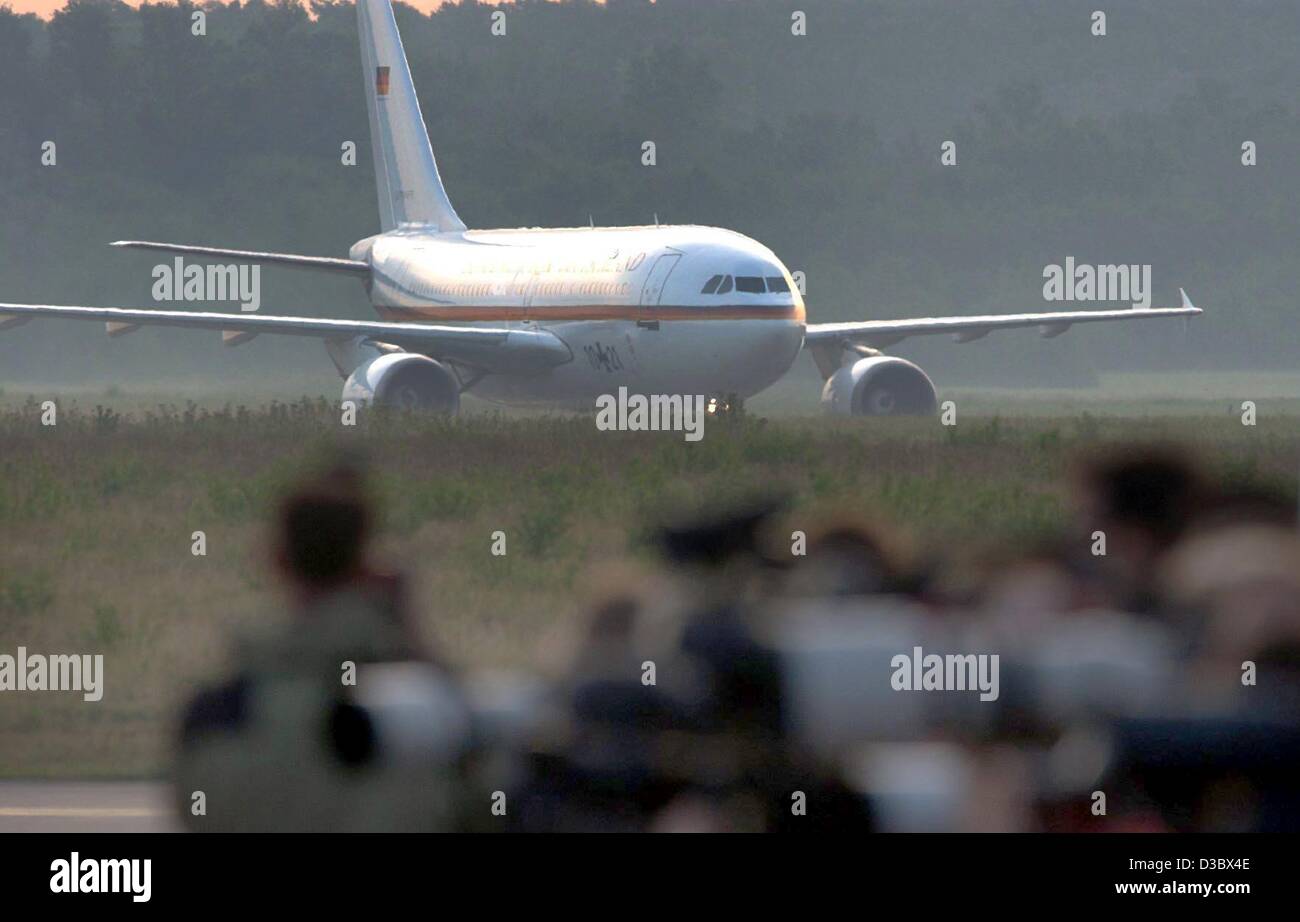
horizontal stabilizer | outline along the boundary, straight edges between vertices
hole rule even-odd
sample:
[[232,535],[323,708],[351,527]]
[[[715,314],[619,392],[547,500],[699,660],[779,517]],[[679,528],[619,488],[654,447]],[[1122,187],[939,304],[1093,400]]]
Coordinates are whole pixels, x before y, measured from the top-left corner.
[[198,246],[160,242],[142,241],[115,241],[109,245],[116,247],[175,253],[209,259],[223,259],[241,262],[281,265],[296,268],[354,274],[362,276],[370,272],[369,263],[349,259]]

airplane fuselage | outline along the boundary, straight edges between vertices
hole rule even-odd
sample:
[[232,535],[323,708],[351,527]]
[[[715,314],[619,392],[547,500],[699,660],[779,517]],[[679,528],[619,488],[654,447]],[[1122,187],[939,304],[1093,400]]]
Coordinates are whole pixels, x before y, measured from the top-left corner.
[[597,396],[616,392],[621,385],[636,393],[753,396],[787,372],[803,345],[805,306],[791,274],[771,250],[741,234],[717,228],[690,226],[497,230],[433,233],[412,226],[359,241],[351,255],[372,264],[368,293],[377,311],[385,320],[549,330],[570,348],[574,360],[538,375],[484,375],[469,391],[488,400],[511,404],[562,404],[590,407]]
[[99,322],[115,338],[150,324],[221,332],[225,345],[236,345],[264,333],[319,338],[343,380],[343,400],[454,413],[465,391],[501,403],[593,409],[602,396],[629,393],[655,397],[751,397],[781,378],[806,346],[823,378],[821,406],[838,415],[929,414],[938,406],[935,384],[922,369],[901,357],[880,355],[877,348],[917,335],[951,334],[958,343],[979,340],[993,330],[1036,326],[1045,337],[1060,335],[1075,324],[1191,316],[1201,313],[1183,291],[1181,307],[1034,312],[885,319],[809,324],[793,276],[769,248],[737,232],[698,226],[468,230],[442,184],[390,0],[356,0],[361,59],[381,233],[354,243],[349,259],[152,241],[116,241],[113,245],[204,258],[275,264],[363,280],[379,318],[353,319],[160,310],[0,302],[0,331],[42,315]]

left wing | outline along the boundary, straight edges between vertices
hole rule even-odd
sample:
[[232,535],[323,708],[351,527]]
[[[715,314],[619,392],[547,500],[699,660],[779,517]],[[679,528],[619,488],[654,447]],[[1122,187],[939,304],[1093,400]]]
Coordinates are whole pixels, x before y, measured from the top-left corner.
[[1180,289],[1182,302],[1180,307],[1032,313],[815,324],[806,325],[805,344],[809,347],[827,345],[861,343],[873,346],[888,346],[910,336],[944,333],[952,333],[956,342],[968,342],[981,338],[996,329],[1038,326],[1043,337],[1049,338],[1062,334],[1073,324],[1105,321],[1136,320],[1199,315],[1203,311],[1193,305],[1184,290]]
[[406,349],[492,372],[517,373],[539,371],[569,362],[573,355],[565,343],[548,331],[335,319],[270,316],[253,313],[236,314],[93,307],[0,303],[0,330],[20,325],[35,317],[55,317],[103,322],[109,336],[121,336],[146,324],[220,330],[227,345],[236,345],[262,333],[315,337],[324,340],[345,340],[360,336],[374,339]]

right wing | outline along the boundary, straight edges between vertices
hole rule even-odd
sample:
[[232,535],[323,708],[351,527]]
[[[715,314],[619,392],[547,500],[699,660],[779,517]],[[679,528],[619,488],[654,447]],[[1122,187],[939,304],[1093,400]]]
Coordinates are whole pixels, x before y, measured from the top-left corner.
[[890,320],[837,322],[806,325],[805,343],[809,348],[842,343],[862,343],[873,346],[888,346],[910,336],[949,333],[959,342],[969,342],[983,337],[993,330],[1037,326],[1044,337],[1050,338],[1061,334],[1077,323],[1136,320],[1194,316],[1202,313],[1201,309],[1194,306],[1184,290],[1180,289],[1181,301],[1180,307],[1141,308],[963,316]]
[[104,322],[110,336],[124,335],[144,325],[155,325],[220,330],[226,343],[233,346],[261,333],[304,336],[328,340],[345,340],[360,336],[371,338],[409,350],[490,372],[515,373],[539,372],[571,361],[573,355],[566,344],[552,333],[545,331],[280,316],[131,309],[119,308],[0,303],[0,329],[16,326],[36,317],[53,317]]

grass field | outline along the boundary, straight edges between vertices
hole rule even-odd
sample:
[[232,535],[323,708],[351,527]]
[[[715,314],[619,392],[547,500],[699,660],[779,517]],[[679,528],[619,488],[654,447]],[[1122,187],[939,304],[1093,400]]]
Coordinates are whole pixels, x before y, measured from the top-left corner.
[[[160,406],[151,394],[60,394],[57,426],[42,426],[37,399],[7,389],[0,401],[0,652],[103,652],[106,674],[104,700],[91,705],[72,693],[0,693],[0,776],[145,776],[163,771],[176,707],[190,689],[221,666],[230,629],[273,614],[279,597],[267,562],[266,525],[269,508],[285,484],[342,446],[367,455],[384,508],[380,553],[415,575],[416,600],[430,637],[454,660],[474,666],[528,666],[544,638],[574,619],[591,573],[629,555],[648,559],[646,526],[670,513],[771,489],[792,494],[791,527],[808,527],[829,513],[858,515],[903,529],[922,547],[948,552],[1025,539],[1063,524],[1067,511],[1063,477],[1072,462],[1116,441],[1170,441],[1185,445],[1215,471],[1232,479],[1293,485],[1300,466],[1300,402],[1256,385],[1230,397],[1127,396],[1124,387],[1109,400],[1059,394],[1032,399],[987,392],[958,394],[958,425],[947,429],[936,420],[829,420],[812,416],[763,418],[755,407],[743,420],[708,423],[703,441],[691,445],[674,433],[598,433],[589,417],[507,417],[482,412],[451,421],[377,417],[347,429],[325,400],[257,406]],[[1258,425],[1242,426],[1239,401],[1260,394]],[[507,557],[490,555],[490,535],[498,529],[508,533]],[[191,555],[191,534],[200,529],[207,535],[207,556]]]

